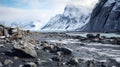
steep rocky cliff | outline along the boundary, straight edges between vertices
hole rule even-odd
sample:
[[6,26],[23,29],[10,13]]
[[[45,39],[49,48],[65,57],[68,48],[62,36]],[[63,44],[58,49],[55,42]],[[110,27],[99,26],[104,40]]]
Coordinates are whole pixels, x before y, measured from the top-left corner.
[[81,28],[77,29],[77,31],[93,32],[120,32],[120,0],[99,0],[99,2],[93,10],[91,16],[90,20],[89,21],[86,25]]

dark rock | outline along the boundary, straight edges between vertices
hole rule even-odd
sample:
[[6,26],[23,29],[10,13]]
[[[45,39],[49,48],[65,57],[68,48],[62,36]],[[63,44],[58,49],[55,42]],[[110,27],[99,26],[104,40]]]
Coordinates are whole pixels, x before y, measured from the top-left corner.
[[45,45],[43,48],[43,50],[47,50],[51,51],[55,48],[54,47],[53,45]]
[[65,47],[63,47],[61,48],[61,52],[62,52],[67,55],[72,53],[73,50],[69,48]]
[[43,60],[37,59],[37,60],[36,64],[39,65],[45,64],[49,62],[45,60]]
[[67,64],[74,65],[78,65],[79,63],[79,59],[77,58],[71,58],[73,59],[69,59],[71,60],[67,62]]
[[49,51],[52,53],[56,53],[57,55],[58,50],[59,52],[61,48],[58,46],[53,46],[55,47],[51,50]]
[[37,67],[37,65],[33,62],[29,62],[25,64],[24,63],[23,67]]
[[100,34],[87,34],[86,37],[89,38],[99,38],[100,36]]
[[81,43],[80,46],[85,46],[87,44]]
[[106,37],[105,36],[101,36],[100,39],[106,39]]
[[88,60],[87,62],[86,60],[87,67],[94,67],[94,65],[95,65],[93,60]]
[[0,36],[3,36],[4,32],[3,34],[3,27],[0,26]]
[[55,56],[51,58],[53,61],[60,61],[60,57],[56,56]]
[[4,64],[5,65],[10,65],[14,63],[13,61],[9,59],[5,59]]

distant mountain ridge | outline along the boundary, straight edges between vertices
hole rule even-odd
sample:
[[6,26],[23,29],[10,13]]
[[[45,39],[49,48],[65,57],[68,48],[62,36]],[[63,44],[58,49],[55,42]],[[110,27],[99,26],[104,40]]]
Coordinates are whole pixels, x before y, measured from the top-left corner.
[[15,27],[19,27],[23,29],[34,31],[37,31],[41,29],[41,25],[40,21],[36,21],[26,22],[21,22],[18,21],[14,22],[0,22],[1,25]]
[[59,14],[54,17],[49,20],[51,21],[47,21],[49,22],[41,29],[44,30],[74,30],[80,27],[81,27],[87,23],[89,19],[90,13],[86,13],[86,11],[85,13],[86,9],[81,7],[82,8],[78,8],[75,6],[71,5],[67,5],[64,10],[64,13],[63,14]]
[[83,10],[86,8],[82,7],[78,8],[74,6],[72,6],[70,5],[65,7],[64,12],[65,13],[57,15],[50,20],[42,29],[45,30],[64,30],[73,31],[88,32],[120,32],[120,0],[99,0],[99,1],[96,5],[92,11],[91,15],[90,12],[89,13],[88,11],[86,15],[85,12],[87,10]]

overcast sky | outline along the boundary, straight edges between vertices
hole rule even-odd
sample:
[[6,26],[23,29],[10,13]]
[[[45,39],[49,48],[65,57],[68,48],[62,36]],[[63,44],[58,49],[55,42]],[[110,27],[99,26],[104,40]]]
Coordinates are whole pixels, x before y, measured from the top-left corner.
[[50,18],[56,16],[54,15],[59,14],[63,13],[65,5],[69,4],[73,4],[79,7],[79,6],[83,6],[85,8],[91,8],[89,9],[93,8],[93,5],[96,4],[97,0],[0,0],[0,21],[5,21],[9,22],[18,21],[33,21],[37,20],[41,21],[41,24],[43,24],[47,22]]

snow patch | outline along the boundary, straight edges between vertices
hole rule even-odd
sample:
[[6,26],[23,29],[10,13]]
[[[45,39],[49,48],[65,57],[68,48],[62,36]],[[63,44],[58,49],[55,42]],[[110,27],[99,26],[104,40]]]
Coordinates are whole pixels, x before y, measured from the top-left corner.
[[116,1],[117,0],[108,0],[106,4],[104,5],[105,7],[110,6],[112,6],[110,5]]

